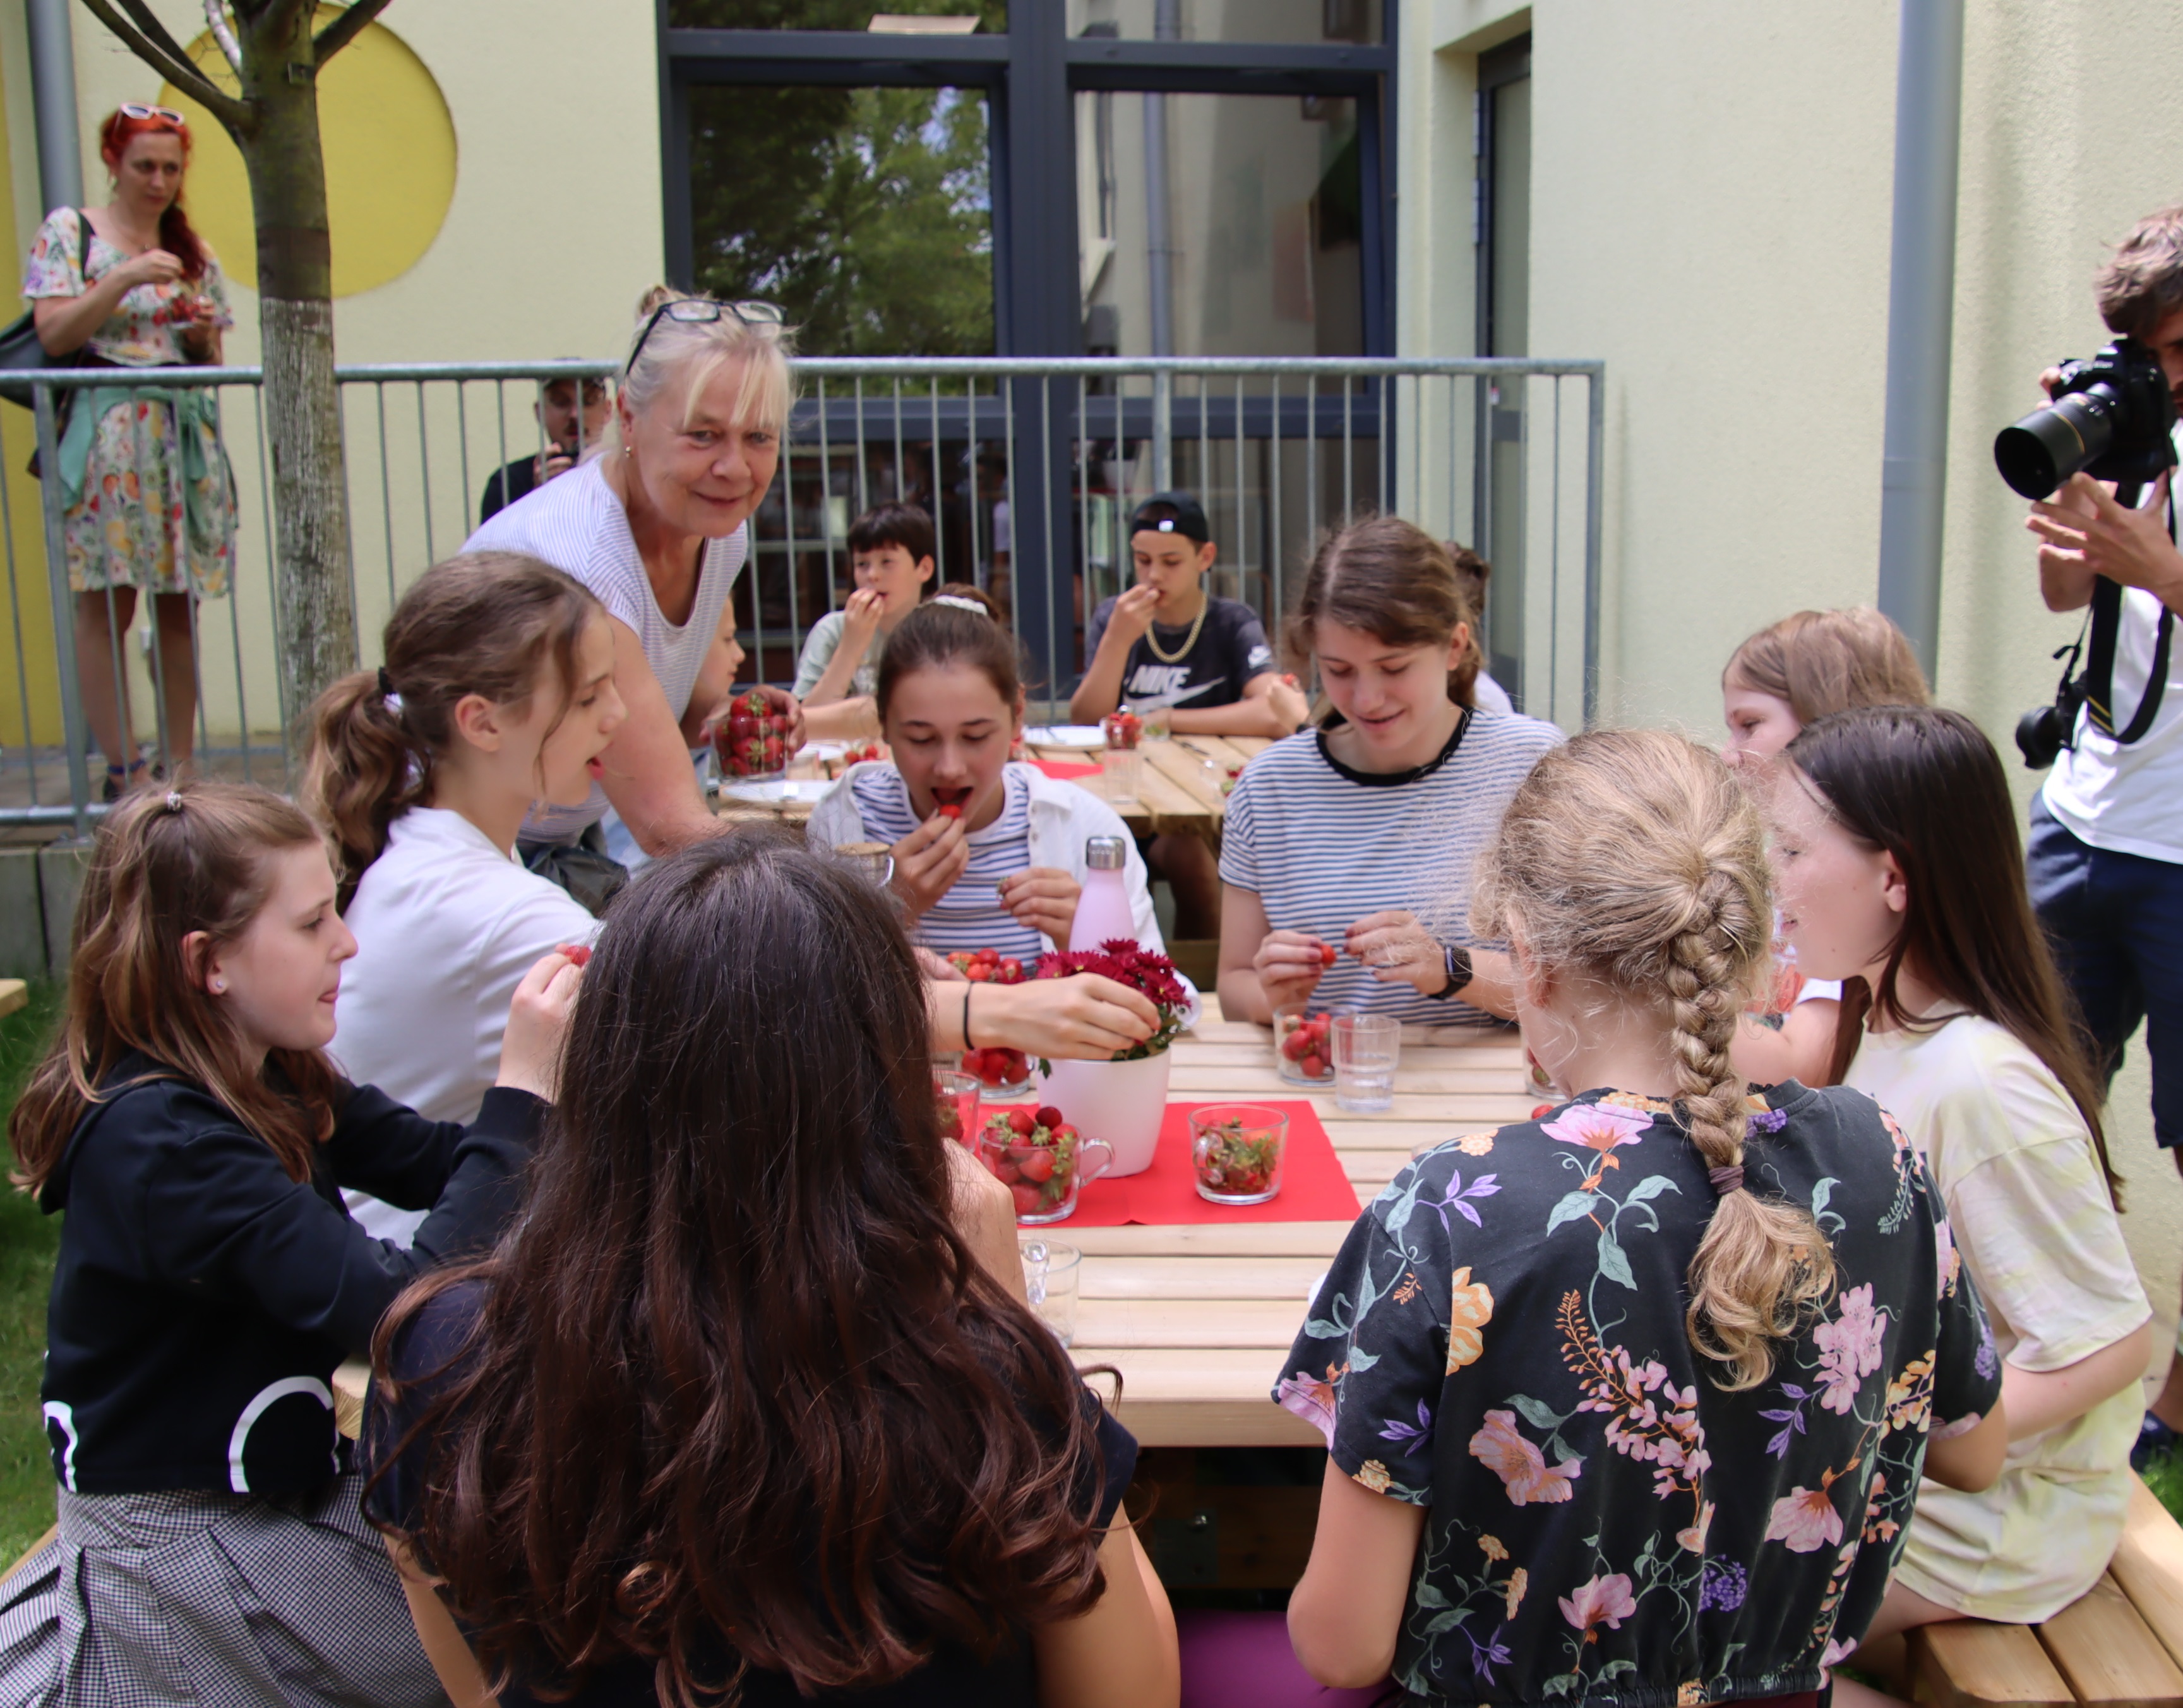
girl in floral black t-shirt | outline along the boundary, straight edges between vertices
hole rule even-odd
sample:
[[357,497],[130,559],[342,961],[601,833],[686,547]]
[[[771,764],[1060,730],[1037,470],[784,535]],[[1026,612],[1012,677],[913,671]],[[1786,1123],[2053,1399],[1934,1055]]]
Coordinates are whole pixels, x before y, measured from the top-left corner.
[[1999,1368],[1990,1331],[1919,1161],[1891,1120],[1858,1092],[1787,1084],[1750,1098],[1727,1062],[1738,1012],[1765,971],[1772,918],[1758,816],[1713,756],[1660,732],[1595,732],[1545,757],[1513,801],[1480,880],[1479,929],[1512,941],[1525,1044],[1558,1085],[1597,1086],[1528,1122],[1446,1142],[1404,1170],[1357,1223],[1317,1297],[1275,1397],[1325,1433],[1330,1457],[1313,1561],[1291,1604],[1290,1632],[1305,1666],[1328,1684],[1365,1684],[1385,1674],[1422,1700],[1677,1708],[1813,1692],[1857,1641],[1880,1600],[1922,1472],[1958,1486],[1984,1486],[2002,1466]]

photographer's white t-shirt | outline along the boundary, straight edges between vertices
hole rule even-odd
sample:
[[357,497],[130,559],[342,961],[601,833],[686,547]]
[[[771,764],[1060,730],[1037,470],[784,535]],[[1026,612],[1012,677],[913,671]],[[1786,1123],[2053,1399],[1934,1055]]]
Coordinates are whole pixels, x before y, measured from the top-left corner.
[[[2047,809],[2066,829],[2091,847],[2183,864],[2183,617],[2179,617],[2171,645],[2165,692],[2152,727],[2141,740],[2125,746],[2092,725],[2087,711],[2079,713],[2073,750],[2064,749],[2041,791]],[[2117,729],[2126,728],[2137,712],[2149,681],[2162,602],[2143,589],[2125,588],[2114,670],[2112,717]]]

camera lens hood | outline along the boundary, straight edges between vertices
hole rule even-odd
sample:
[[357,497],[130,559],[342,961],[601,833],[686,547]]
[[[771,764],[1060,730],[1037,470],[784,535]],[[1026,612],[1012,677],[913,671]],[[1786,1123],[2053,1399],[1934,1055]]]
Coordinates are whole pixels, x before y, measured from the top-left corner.
[[2112,437],[2112,413],[2093,393],[2068,394],[2051,405],[2035,411],[1999,433],[1993,446],[1996,465],[2005,483],[2019,496],[2034,501],[2046,498],[2077,472],[2106,452]]

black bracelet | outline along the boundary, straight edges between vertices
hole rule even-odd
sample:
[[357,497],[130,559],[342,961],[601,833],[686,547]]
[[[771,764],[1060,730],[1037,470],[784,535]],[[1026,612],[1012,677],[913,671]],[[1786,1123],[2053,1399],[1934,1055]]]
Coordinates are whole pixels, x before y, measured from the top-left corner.
[[1447,982],[1442,989],[1433,994],[1432,1000],[1445,1001],[1453,997],[1458,991],[1473,981],[1474,973],[1471,956],[1467,950],[1453,945],[1443,946]]
[[964,1000],[961,1027],[964,1050],[973,1049],[969,1031],[970,1004],[971,991],[975,987],[966,981]]

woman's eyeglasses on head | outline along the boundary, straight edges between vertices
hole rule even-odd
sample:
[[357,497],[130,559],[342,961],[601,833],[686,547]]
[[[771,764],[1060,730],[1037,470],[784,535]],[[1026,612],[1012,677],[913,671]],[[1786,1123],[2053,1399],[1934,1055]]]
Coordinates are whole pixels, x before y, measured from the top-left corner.
[[653,329],[664,317],[687,324],[717,323],[725,314],[749,327],[780,326],[785,319],[782,309],[775,304],[755,300],[726,302],[703,297],[677,298],[661,304],[648,319],[624,369],[625,378],[632,370]]
[[187,121],[181,113],[165,107],[134,103],[122,103],[119,109],[124,116],[131,119],[163,121],[178,126],[186,126]]

